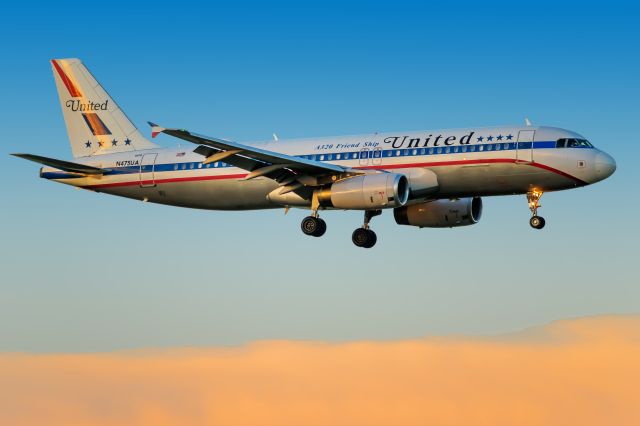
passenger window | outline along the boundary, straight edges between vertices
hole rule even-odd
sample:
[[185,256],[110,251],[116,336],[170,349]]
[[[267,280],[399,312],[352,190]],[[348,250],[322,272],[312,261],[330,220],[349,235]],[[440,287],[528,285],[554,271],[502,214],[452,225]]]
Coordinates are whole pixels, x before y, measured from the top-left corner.
[[450,153],[450,149],[448,146],[445,150],[446,155],[447,154]]
[[467,152],[467,146],[463,146],[461,149],[462,152],[465,153]]
[[458,147],[457,146],[453,148],[453,152],[456,153],[458,152]]
[[174,170],[178,170],[178,164],[175,164],[173,168]]
[[437,154],[441,154],[442,152],[442,148],[437,148]]
[[473,145],[469,147],[469,151],[471,152],[475,152],[476,151],[476,147],[477,146]]
[[414,156],[417,155],[417,151],[415,148],[412,152],[413,157]]
[[400,150],[396,150],[396,156],[400,156],[401,155],[401,151]]
[[319,159],[321,161],[325,160],[324,159],[324,155],[321,155]]
[[434,149],[433,148],[429,148],[428,152],[431,156],[434,152]]
[[340,160],[341,158],[341,154],[337,154],[336,156],[336,160]]
[[483,151],[484,150],[484,146],[482,145],[480,145],[478,149],[479,151]]

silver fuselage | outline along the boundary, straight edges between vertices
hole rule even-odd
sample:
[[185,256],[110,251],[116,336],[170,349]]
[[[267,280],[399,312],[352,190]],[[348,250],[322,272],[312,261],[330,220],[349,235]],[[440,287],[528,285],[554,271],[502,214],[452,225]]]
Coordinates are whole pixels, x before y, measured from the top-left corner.
[[[401,173],[407,169],[426,168],[437,174],[439,189],[430,199],[520,194],[533,190],[554,191],[584,186],[606,178],[615,170],[615,162],[609,155],[595,148],[556,148],[556,140],[563,138],[583,138],[574,132],[553,127],[493,127],[486,128],[404,132],[324,138],[271,141],[246,144],[267,150],[363,170],[380,170]],[[156,203],[201,209],[232,210],[262,209],[283,207],[268,200],[267,195],[279,186],[276,182],[265,177],[244,181],[247,171],[220,162],[203,165],[204,157],[193,152],[193,147],[178,147],[124,152],[77,158],[76,162],[111,170],[100,176],[81,176],[46,167],[41,170],[41,177],[86,189]]]

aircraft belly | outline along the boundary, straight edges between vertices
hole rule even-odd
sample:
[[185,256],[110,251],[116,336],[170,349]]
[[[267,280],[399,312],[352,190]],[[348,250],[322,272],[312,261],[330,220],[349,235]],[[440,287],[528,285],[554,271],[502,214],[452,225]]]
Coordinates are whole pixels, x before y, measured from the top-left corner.
[[439,195],[450,196],[469,196],[474,195],[483,196],[525,193],[535,187],[548,191],[563,189],[575,186],[575,182],[568,178],[549,171],[526,164],[489,164],[485,163],[463,166],[434,168],[433,171],[437,173],[440,186]]

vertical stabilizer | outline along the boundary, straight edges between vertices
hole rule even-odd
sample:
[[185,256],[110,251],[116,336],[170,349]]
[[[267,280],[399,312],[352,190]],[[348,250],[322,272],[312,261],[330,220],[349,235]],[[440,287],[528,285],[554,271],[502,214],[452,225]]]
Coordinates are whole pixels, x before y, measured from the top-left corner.
[[81,157],[127,151],[149,149],[158,147],[143,136],[83,64],[79,59],[55,59],[51,61],[55,80],[72,151],[74,157]]

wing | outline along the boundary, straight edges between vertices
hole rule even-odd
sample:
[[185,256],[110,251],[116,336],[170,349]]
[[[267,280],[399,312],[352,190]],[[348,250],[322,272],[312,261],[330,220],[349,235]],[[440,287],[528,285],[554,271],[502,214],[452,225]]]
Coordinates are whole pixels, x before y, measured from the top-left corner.
[[110,170],[111,169],[104,169],[66,161],[40,156],[29,154],[14,153],[10,155],[25,159],[61,170],[73,173],[88,175],[100,175]]
[[363,173],[359,171],[332,164],[319,162],[262,149],[218,138],[203,136],[181,129],[167,129],[150,122],[152,129],[152,137],[157,136],[160,132],[200,145],[193,151],[206,157],[204,164],[221,161],[243,169],[249,172],[245,179],[252,179],[263,175],[274,180],[284,187],[279,193],[283,194],[300,188],[304,186],[317,186],[344,177]]

